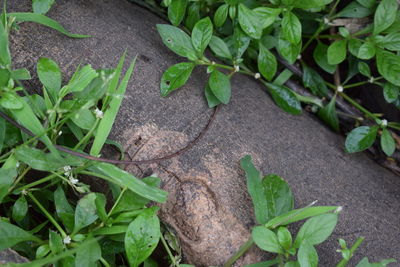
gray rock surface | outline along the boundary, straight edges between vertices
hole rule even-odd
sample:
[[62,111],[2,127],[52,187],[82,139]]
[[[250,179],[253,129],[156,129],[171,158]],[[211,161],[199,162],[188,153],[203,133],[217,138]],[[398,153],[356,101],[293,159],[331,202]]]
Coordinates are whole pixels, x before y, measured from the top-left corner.
[[6,250],[0,251],[0,265],[8,263],[24,263],[29,261],[25,258],[21,256],[16,252],[14,250],[8,249],[4,249]]
[[[376,164],[364,153],[349,155],[343,152],[343,137],[333,133],[311,115],[293,116],[285,113],[275,106],[260,84],[246,77],[238,76],[232,79],[233,96],[230,104],[222,107],[212,127],[203,139],[187,153],[162,163],[127,168],[137,175],[155,172],[163,179],[163,189],[170,191],[169,202],[161,207],[161,218],[175,229],[181,241],[187,262],[200,266],[221,264],[234,253],[249,236],[249,229],[254,224],[250,198],[246,191],[245,177],[239,166],[239,159],[247,154],[251,154],[257,166],[265,173],[276,173],[285,178],[292,186],[296,199],[296,206],[301,207],[319,199],[319,205],[344,205],[337,228],[329,241],[318,246],[320,257],[320,266],[332,266],[340,260],[337,240],[340,236],[352,243],[358,236],[365,236],[366,240],[355,257],[358,261],[364,254],[374,260],[391,257],[400,259],[398,241],[400,237],[400,178]],[[44,27],[29,23],[21,24],[21,30],[13,36],[13,53],[18,67],[28,67],[33,71],[38,58],[43,56],[55,59],[66,73],[70,74],[79,63],[90,63],[96,67],[113,67],[126,48],[131,56],[138,55],[136,70],[127,90],[127,94],[111,136],[123,144],[132,158],[138,160],[168,154],[183,147],[199,133],[213,112],[207,108],[203,94],[204,83],[207,78],[205,70],[199,68],[184,88],[163,99],[159,95],[159,82],[163,71],[169,66],[183,60],[164,47],[156,31],[155,23],[166,23],[147,11],[123,0],[59,0],[48,15],[62,23],[67,29],[77,33],[92,34],[93,38],[77,40],[68,38]],[[29,10],[30,1],[24,0],[8,1],[13,10]],[[250,263],[260,259],[262,253],[254,248],[239,264]]]

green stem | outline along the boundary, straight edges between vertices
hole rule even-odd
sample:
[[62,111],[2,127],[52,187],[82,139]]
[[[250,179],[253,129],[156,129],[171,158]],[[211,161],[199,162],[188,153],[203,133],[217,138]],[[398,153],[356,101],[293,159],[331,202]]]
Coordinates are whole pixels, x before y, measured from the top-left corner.
[[101,256],[100,261],[105,267],[110,267],[110,264],[102,257]]
[[114,204],[110,210],[107,215],[107,219],[111,216],[113,211],[116,207],[122,198],[123,195],[127,189],[127,187],[124,187],[121,192]]
[[254,242],[251,236],[248,241],[240,247],[238,251],[230,258],[228,260],[223,266],[224,267],[229,267],[233,265],[239,258],[243,256],[245,252],[246,252],[253,246]]
[[36,181],[21,187],[17,188],[17,191],[20,191],[28,189],[36,186],[49,181],[56,177],[56,175],[52,174],[48,176]]
[[92,135],[94,131],[97,127],[100,120],[100,118],[97,118],[93,126],[85,136],[79,141],[77,145],[76,144],[73,150],[75,150],[79,148],[82,144],[87,142],[87,141]]
[[343,259],[335,266],[340,267],[345,267],[347,264],[349,260],[350,260],[354,253],[358,248],[364,240],[366,238],[362,237],[359,237],[356,241],[352,246],[350,249],[350,256],[348,260],[344,259]]
[[323,22],[322,21],[319,27],[311,37],[312,38],[309,38],[305,45],[303,47],[301,51],[302,54],[308,47],[317,36],[324,30],[325,26]]
[[12,191],[15,187],[24,177],[29,170],[31,170],[31,167],[27,167],[15,181],[13,185],[8,189],[8,193],[12,192]]
[[[361,81],[363,82],[359,82],[343,86],[344,89],[352,88],[360,86],[371,83],[370,81]],[[373,79],[375,80],[373,81],[377,81],[383,79],[383,77],[378,77]]]
[[28,192],[27,194],[38,207],[44,214],[49,220],[57,229],[61,234],[64,239],[67,235],[60,225],[57,222],[51,215],[41,204],[33,195],[32,193]]
[[172,262],[173,266],[179,267],[179,265],[176,261],[176,260],[171,251],[169,248],[169,247],[165,239],[164,238],[163,234],[161,232],[161,240],[170,258]]
[[379,118],[375,115],[366,109],[350,97],[344,93],[342,92],[340,92],[339,95],[342,96],[342,97],[356,108],[362,112],[366,115],[373,119],[378,120]]

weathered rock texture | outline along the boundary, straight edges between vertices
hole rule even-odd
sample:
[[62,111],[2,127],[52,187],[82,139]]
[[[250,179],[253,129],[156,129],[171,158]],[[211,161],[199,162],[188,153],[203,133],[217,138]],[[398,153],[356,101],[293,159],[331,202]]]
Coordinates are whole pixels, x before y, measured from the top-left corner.
[[[333,266],[339,259],[337,239],[342,237],[351,242],[358,236],[365,236],[366,240],[355,259],[367,254],[373,260],[389,257],[400,258],[398,242],[400,238],[400,178],[375,164],[365,153],[349,155],[343,152],[343,138],[333,133],[311,115],[293,116],[285,113],[275,106],[260,84],[246,77],[239,76],[232,79],[233,96],[230,104],[222,107],[212,127],[203,139],[187,153],[162,163],[128,168],[136,174],[156,172],[162,179],[164,189],[170,192],[168,203],[162,206],[161,218],[175,229],[181,241],[187,261],[197,266],[219,265],[232,255],[249,236],[249,228],[254,224],[251,202],[246,190],[245,178],[239,166],[239,159],[247,154],[251,154],[257,166],[265,173],[276,173],[285,178],[292,186],[296,199],[296,206],[301,207],[317,199],[320,205],[344,205],[344,210],[340,217],[340,223],[329,241],[319,246],[321,266]],[[113,67],[126,48],[130,56],[139,55],[136,69],[111,136],[123,144],[131,157],[137,160],[168,154],[183,147],[199,133],[212,113],[206,106],[203,90],[207,77],[205,69],[198,69],[185,87],[165,99],[159,97],[159,82],[163,71],[169,66],[183,60],[164,47],[157,33],[155,24],[165,22],[143,9],[122,0],[59,0],[48,16],[57,20],[72,32],[91,34],[93,38],[77,40],[65,37],[52,30],[33,24],[23,24],[19,33],[15,33],[13,39],[13,53],[18,67],[28,67],[33,71],[37,59],[43,56],[55,59],[69,75],[79,63],[90,63],[97,67]],[[14,10],[28,10],[30,1],[8,1]],[[253,262],[260,258],[261,253],[255,249],[238,264]]]
[[6,249],[2,251],[0,251],[0,265],[8,263],[24,263],[29,261],[25,258],[21,256],[16,252],[10,249]]

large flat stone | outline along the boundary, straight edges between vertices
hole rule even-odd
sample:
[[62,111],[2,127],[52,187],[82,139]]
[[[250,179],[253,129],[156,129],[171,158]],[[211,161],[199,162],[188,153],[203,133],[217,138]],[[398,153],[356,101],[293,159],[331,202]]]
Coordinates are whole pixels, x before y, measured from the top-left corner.
[[[363,256],[368,256],[373,260],[391,257],[400,258],[398,243],[400,236],[400,178],[377,165],[364,153],[348,155],[343,150],[344,138],[333,133],[311,115],[293,116],[285,113],[275,106],[260,84],[246,77],[238,76],[232,79],[233,96],[230,104],[222,107],[213,125],[204,138],[193,148],[183,155],[161,163],[128,168],[136,174],[155,172],[163,179],[163,188],[170,192],[169,202],[162,206],[161,216],[164,221],[175,229],[182,243],[186,260],[199,266],[220,264],[230,257],[249,236],[249,229],[254,223],[250,199],[246,190],[245,178],[239,166],[239,159],[247,154],[251,154],[257,166],[265,173],[276,173],[285,178],[291,185],[296,198],[296,207],[302,207],[317,199],[320,205],[344,205],[337,228],[330,240],[318,246],[321,266],[332,266],[340,260],[337,239],[342,237],[351,242],[359,236],[365,236],[366,240],[355,257],[357,261]],[[155,28],[156,23],[166,23],[145,10],[122,0],[59,0],[49,16],[59,21],[68,29],[76,33],[87,33],[95,37],[87,39],[70,39],[44,27],[28,23],[21,26],[20,32],[13,34],[13,52],[17,67],[28,67],[33,70],[37,59],[42,56],[54,58],[69,75],[79,63],[90,63],[96,67],[114,66],[126,48],[131,56],[138,55],[136,70],[128,88],[126,97],[111,136],[124,145],[132,158],[139,160],[167,154],[183,147],[201,131],[212,112],[206,106],[203,90],[207,76],[204,68],[197,70],[185,87],[167,98],[159,98],[159,82],[163,71],[169,66],[183,60],[164,47]],[[8,1],[13,10],[29,10],[29,0]],[[261,253],[255,249],[238,263],[251,262],[260,258]],[[35,81],[29,85],[40,89]]]

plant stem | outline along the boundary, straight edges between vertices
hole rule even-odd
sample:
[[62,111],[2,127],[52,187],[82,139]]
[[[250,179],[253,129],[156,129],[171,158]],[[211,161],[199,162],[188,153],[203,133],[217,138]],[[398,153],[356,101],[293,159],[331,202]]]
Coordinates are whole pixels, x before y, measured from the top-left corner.
[[57,229],[61,234],[64,239],[67,235],[60,225],[57,222],[51,215],[41,204],[33,195],[31,192],[28,192],[27,194],[38,207],[45,215],[49,220]]
[[15,181],[13,185],[8,189],[8,193],[12,192],[12,191],[15,187],[24,177],[29,170],[31,170],[31,167],[29,167],[25,168],[25,169]]
[[347,264],[349,260],[350,260],[354,253],[358,248],[364,240],[366,238],[362,237],[359,237],[356,241],[352,246],[350,249],[350,256],[348,260],[344,259],[343,259],[335,266],[340,267],[345,267]]
[[308,47],[312,42],[319,34],[320,33],[324,30],[325,26],[324,22],[321,22],[320,26],[318,28],[312,36],[311,36],[303,47],[301,51],[302,54]]
[[171,251],[169,248],[169,247],[165,239],[164,238],[163,234],[161,232],[161,240],[170,258],[172,262],[173,266],[179,267],[179,265],[176,261],[176,260]]
[[236,253],[230,258],[228,260],[223,266],[224,267],[229,267],[231,266],[253,246],[254,242],[251,236],[248,241],[242,245]]
[[102,257],[101,256],[100,261],[105,267],[110,267],[110,264]]
[[378,120],[379,118],[375,115],[366,109],[350,97],[346,94],[342,92],[339,92],[339,95],[342,97],[356,108],[362,112],[366,115],[373,119]]
[[78,149],[82,144],[87,142],[87,141],[92,135],[94,131],[97,127],[100,120],[100,118],[97,118],[93,126],[89,131],[78,143],[73,149],[74,150]]
[[20,191],[28,189],[32,187],[34,187],[38,185],[46,182],[51,180],[57,176],[53,174],[52,174],[48,176],[36,181],[24,186],[23,186],[19,188],[17,188],[17,191]]
[[[371,83],[370,81],[361,81],[363,82],[359,82],[343,86],[344,89],[346,89],[360,86]],[[373,79],[375,80],[373,81],[377,81],[383,79],[383,77],[378,77]]]
[[123,195],[127,189],[127,187],[124,187],[121,192],[114,204],[110,210],[107,215],[107,219],[111,216],[113,211],[118,204],[122,198]]

